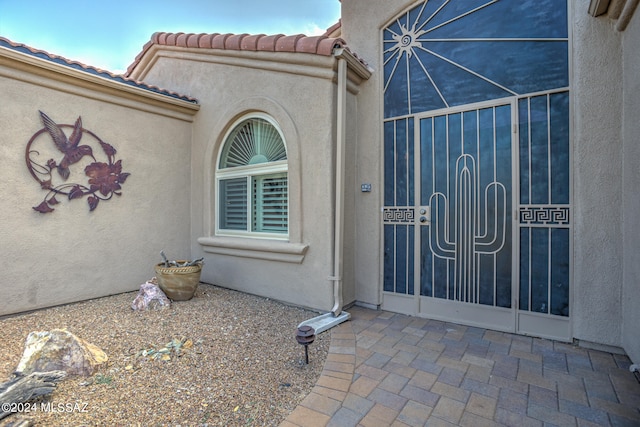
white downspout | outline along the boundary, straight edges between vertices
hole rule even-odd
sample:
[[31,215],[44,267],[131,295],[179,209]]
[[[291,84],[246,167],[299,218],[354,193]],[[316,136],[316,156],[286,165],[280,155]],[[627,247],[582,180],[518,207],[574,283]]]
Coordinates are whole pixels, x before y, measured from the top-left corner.
[[640,2],[639,0],[627,0],[624,5],[624,6],[616,23],[616,30],[620,32],[624,31],[629,23],[637,7]]
[[337,317],[341,314],[343,306],[342,287],[343,263],[344,221],[344,192],[345,170],[345,150],[346,128],[346,94],[347,66],[346,60],[338,55],[342,54],[341,49],[334,53],[338,61],[337,104],[337,112],[336,123],[337,133],[336,137],[335,198],[334,227],[334,254],[332,274],[328,279],[333,282],[333,287],[334,305],[331,311],[333,316]]
[[370,77],[372,70],[358,60],[344,48],[335,48],[333,54],[337,61],[338,80],[337,85],[336,126],[335,194],[334,229],[333,255],[331,275],[328,279],[333,286],[334,305],[331,311],[300,323],[298,327],[305,326],[311,326],[318,334],[350,319],[351,315],[343,310],[343,299],[342,295],[343,273],[344,214],[345,159],[347,111],[346,107],[347,87],[347,67],[355,72],[357,76],[366,79]]

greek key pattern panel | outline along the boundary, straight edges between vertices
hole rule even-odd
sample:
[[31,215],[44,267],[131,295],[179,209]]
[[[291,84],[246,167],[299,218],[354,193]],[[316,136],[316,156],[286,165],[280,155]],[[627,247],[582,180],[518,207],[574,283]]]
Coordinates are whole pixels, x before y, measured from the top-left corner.
[[386,224],[406,224],[414,222],[414,207],[384,207],[383,210],[383,222]]
[[550,225],[570,225],[570,211],[568,206],[529,205],[525,205],[519,207],[519,220],[521,225],[541,225],[545,226]]

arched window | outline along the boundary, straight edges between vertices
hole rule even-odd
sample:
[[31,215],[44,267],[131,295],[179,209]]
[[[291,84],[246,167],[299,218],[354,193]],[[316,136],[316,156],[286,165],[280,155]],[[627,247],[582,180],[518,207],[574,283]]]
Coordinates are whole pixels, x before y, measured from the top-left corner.
[[284,238],[288,236],[288,168],[286,147],[282,135],[275,122],[267,116],[255,115],[242,119],[233,126],[223,145],[216,172],[217,192],[217,235],[245,235]]

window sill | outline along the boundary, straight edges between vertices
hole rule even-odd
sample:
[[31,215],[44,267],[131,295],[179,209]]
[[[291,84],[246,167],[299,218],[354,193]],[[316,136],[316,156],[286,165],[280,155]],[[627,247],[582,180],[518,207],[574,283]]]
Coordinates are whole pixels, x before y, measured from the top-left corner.
[[201,237],[197,240],[205,252],[210,253],[240,257],[295,263],[302,263],[309,245],[298,243],[293,243],[273,240],[232,237],[212,236],[214,237]]

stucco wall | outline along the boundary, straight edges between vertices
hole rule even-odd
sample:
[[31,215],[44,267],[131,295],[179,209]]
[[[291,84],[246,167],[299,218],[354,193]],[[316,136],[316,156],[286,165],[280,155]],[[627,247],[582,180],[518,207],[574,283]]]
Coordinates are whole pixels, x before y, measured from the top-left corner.
[[623,310],[622,339],[625,350],[635,364],[640,363],[640,182],[640,169],[637,164],[640,159],[640,99],[638,95],[640,91],[640,56],[637,48],[640,41],[640,12],[636,10],[635,16],[623,34],[623,83],[624,87],[623,98],[623,195],[623,239],[624,256],[623,289],[622,296]]
[[[397,0],[369,0],[365,2],[349,0],[342,0],[342,36],[359,56],[365,60],[374,71],[369,79],[362,83],[358,97],[358,108],[355,117],[357,124],[357,155],[358,161],[355,179],[357,184],[355,199],[355,259],[356,301],[369,306],[380,306],[381,302],[382,256],[381,211],[383,191],[382,166],[383,162],[382,123],[382,66],[379,61],[381,57],[380,30],[388,20],[403,9],[405,5],[413,2]],[[372,191],[368,193],[359,192],[360,183],[372,183]]]
[[[190,120],[193,113],[181,114],[179,119],[155,97],[152,101],[134,90],[106,89],[81,73],[43,61],[44,67],[28,65],[4,56],[0,51],[0,183],[0,218],[0,256],[3,265],[0,280],[0,315],[12,313],[134,290],[154,275],[153,264],[160,261],[159,251],[163,249],[177,257],[189,256]],[[30,174],[25,163],[25,149],[32,135],[43,128],[38,110],[43,111],[59,124],[72,124],[81,115],[83,126],[117,149],[116,158],[122,160],[123,171],[131,174],[122,186],[122,195],[100,203],[92,213],[85,198],[72,201],[61,195],[53,213],[41,214],[31,208],[42,202],[46,192]],[[88,162],[79,162],[82,166],[72,165],[71,169],[87,180],[82,171]],[[106,162],[106,155],[93,149],[97,161]],[[34,149],[42,149],[47,142],[54,144],[45,134],[42,144]]]
[[[321,310],[330,310],[333,305],[333,285],[328,279],[332,275],[333,213],[334,204],[335,108],[336,99],[334,58],[294,53],[250,52],[233,52],[196,49],[184,52],[191,61],[181,61],[182,54],[173,55],[167,50],[144,75],[144,81],[197,96],[202,106],[194,125],[194,144],[192,159],[193,178],[192,197],[193,203],[191,236],[193,253],[206,258],[202,281]],[[277,261],[281,256],[271,252],[288,243],[237,237],[219,238],[215,237],[215,202],[214,168],[225,133],[236,119],[251,111],[263,112],[274,118],[282,130],[288,152],[289,178],[289,245],[308,247],[301,263]],[[266,256],[276,259],[260,259]]]
[[359,211],[359,205],[362,201],[362,197],[371,194],[361,192],[361,184],[359,176],[359,159],[361,155],[359,143],[357,123],[355,119],[358,111],[358,98],[354,94],[349,94],[346,101],[347,113],[345,143],[345,165],[345,194],[344,245],[343,298],[345,304],[351,304],[357,301],[358,275],[363,266],[358,261],[356,250],[359,235],[358,228],[362,220],[358,217]]
[[605,17],[594,18],[587,14],[588,2],[574,1],[573,18],[573,107],[574,227],[573,325],[574,337],[580,340],[616,346],[622,346],[621,338],[622,228],[622,189],[621,185],[622,145],[621,125],[622,111],[622,86],[621,35],[614,31],[612,21]]

